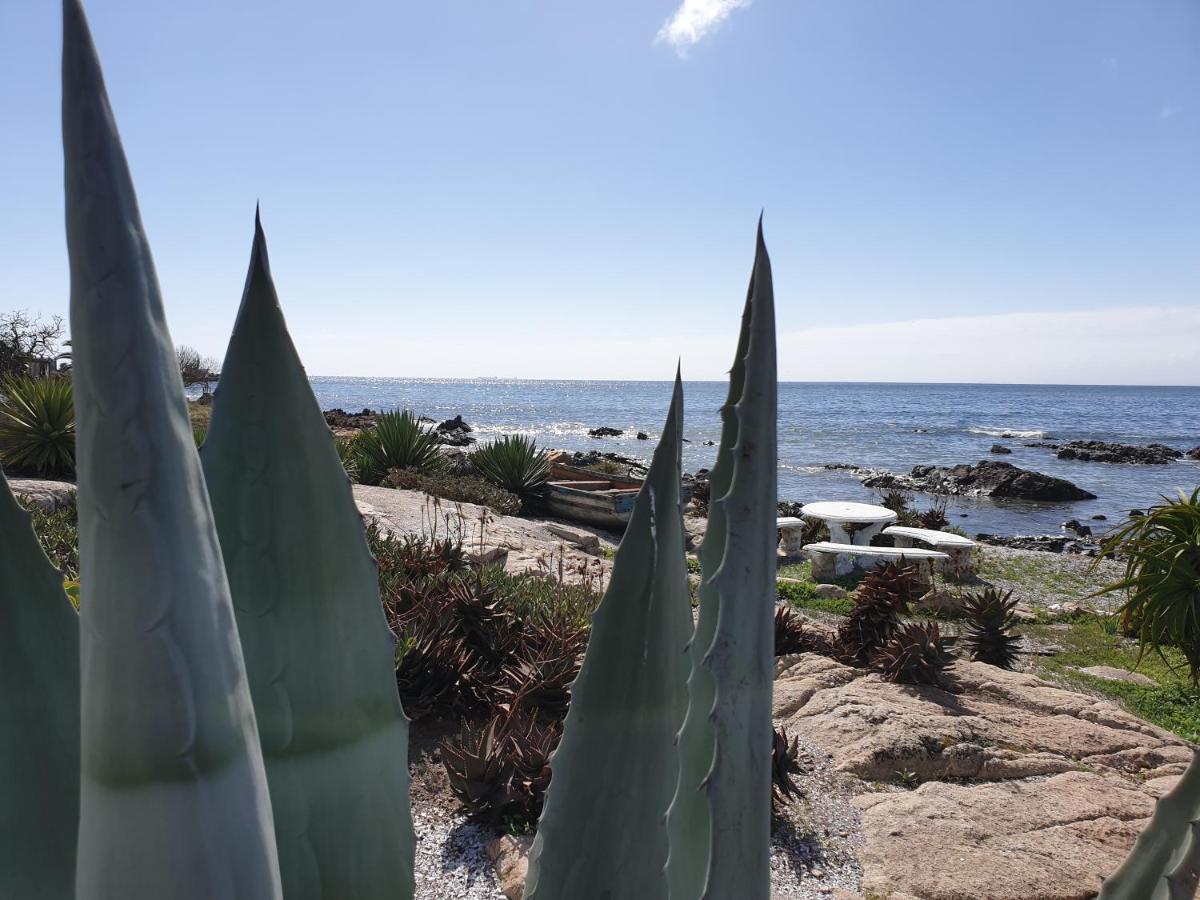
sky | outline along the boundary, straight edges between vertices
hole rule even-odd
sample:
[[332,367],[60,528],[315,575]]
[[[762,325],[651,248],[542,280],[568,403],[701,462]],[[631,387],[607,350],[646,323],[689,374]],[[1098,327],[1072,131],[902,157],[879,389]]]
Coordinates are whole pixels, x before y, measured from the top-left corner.
[[[761,210],[773,264],[783,380],[1200,384],[1200,4],[1192,0],[598,0],[586,4],[547,0],[205,0],[90,0],[86,4],[137,189],[174,339],[220,359],[236,313],[250,252],[255,204],[260,201],[276,284],[295,342],[311,375],[670,379],[680,358],[685,379],[722,378],[730,363]],[[68,283],[62,213],[58,3],[0,0],[0,308],[66,315]]]

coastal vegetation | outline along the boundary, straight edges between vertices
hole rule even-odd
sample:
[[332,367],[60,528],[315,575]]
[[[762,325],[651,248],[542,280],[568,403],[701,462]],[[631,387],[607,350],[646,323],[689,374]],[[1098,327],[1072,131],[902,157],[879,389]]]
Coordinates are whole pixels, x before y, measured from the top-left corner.
[[487,481],[516,496],[525,504],[536,503],[542,496],[549,477],[550,467],[545,452],[537,448],[536,442],[522,435],[500,437],[472,451],[469,456],[469,462]]

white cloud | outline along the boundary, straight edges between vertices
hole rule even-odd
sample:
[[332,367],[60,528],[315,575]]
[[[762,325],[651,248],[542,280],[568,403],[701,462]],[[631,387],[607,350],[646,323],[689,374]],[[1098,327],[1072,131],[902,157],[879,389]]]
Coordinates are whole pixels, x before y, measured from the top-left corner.
[[667,43],[673,46],[681,56],[686,55],[687,50],[719,27],[735,9],[749,5],[750,0],[682,0],[681,5],[659,31],[656,38],[656,43]]
[[[1090,311],[1016,313],[816,327],[778,334],[780,380],[1121,384],[1200,384],[1200,307],[1146,307]],[[736,337],[737,309],[728,316],[728,331],[718,334],[625,334],[594,338],[570,331],[503,334],[432,333],[419,340],[393,339],[387,331],[334,335],[326,332],[296,335],[309,373],[415,377],[501,377],[563,379],[669,379],[680,357],[685,379],[721,380],[728,370]]]

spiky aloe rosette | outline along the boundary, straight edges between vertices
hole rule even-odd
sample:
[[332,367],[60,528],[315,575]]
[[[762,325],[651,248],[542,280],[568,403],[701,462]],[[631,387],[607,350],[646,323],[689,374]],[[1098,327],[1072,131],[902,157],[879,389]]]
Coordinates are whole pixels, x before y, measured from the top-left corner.
[[4,476],[0,472],[0,772],[5,780],[0,807],[0,897],[73,900],[80,776],[79,620],[63,590],[62,576],[47,559],[30,524],[30,515],[16,503]]
[[281,896],[270,806],[255,719],[219,548],[151,255],[90,34],[77,0],[65,0],[63,48],[63,143],[77,431],[81,576],[81,792],[76,888],[78,898],[267,900]]
[[221,542],[259,726],[270,791],[284,892],[288,898],[399,898],[412,896],[414,837],[409,808],[408,723],[401,708],[394,672],[395,650],[380,602],[378,573],[334,443],[287,330],[270,271],[265,235],[256,215],[253,247],[241,305],[226,356],[203,455],[204,472]]

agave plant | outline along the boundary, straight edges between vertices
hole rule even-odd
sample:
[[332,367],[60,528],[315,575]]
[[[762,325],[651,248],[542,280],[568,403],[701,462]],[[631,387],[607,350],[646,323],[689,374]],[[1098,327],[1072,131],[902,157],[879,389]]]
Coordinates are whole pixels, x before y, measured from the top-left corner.
[[362,430],[354,439],[353,459],[359,480],[365,484],[378,484],[391,469],[411,469],[428,472],[443,471],[449,464],[441,451],[437,435],[433,430],[424,427],[412,412],[404,410],[385,413],[378,416],[374,427]]
[[12,470],[33,472],[45,476],[73,475],[75,470],[75,415],[71,380],[67,377],[36,379],[27,376],[5,379],[0,385],[0,461]]
[[1104,555],[1115,555],[1126,563],[1122,578],[1100,589],[1099,594],[1118,592],[1127,594],[1119,612],[1123,619],[1138,636],[1143,654],[1148,648],[1160,652],[1163,646],[1176,645],[1187,661],[1192,682],[1200,686],[1200,487],[1188,495],[1181,491],[1177,499],[1163,498],[1163,502],[1150,508],[1145,515],[1132,518],[1105,539]]
[[476,449],[470,454],[470,462],[484,478],[506,491],[515,495],[526,503],[537,500],[544,492],[550,469],[548,460],[544,451],[538,449],[535,441],[522,435],[513,435],[499,438]]
[[1017,601],[1011,597],[1011,591],[1002,592],[994,588],[989,588],[981,592],[966,595],[963,606],[967,621],[961,640],[971,659],[1006,669],[1011,669],[1020,657],[1019,647],[1021,639],[1011,633],[1018,621],[1015,614]]
[[946,651],[938,626],[935,622],[923,623],[909,623],[902,626],[872,658],[872,666],[888,681],[905,684],[946,685],[944,671],[954,658]]

